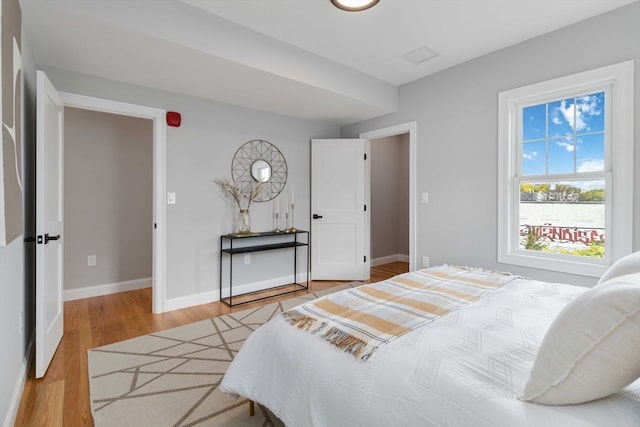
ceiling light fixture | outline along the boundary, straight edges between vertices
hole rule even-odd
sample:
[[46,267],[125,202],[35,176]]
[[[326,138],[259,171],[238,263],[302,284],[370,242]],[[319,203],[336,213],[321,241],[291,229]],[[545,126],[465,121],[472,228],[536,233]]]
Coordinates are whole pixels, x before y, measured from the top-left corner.
[[370,8],[376,5],[380,0],[331,0],[332,4],[338,8],[347,11],[362,11]]

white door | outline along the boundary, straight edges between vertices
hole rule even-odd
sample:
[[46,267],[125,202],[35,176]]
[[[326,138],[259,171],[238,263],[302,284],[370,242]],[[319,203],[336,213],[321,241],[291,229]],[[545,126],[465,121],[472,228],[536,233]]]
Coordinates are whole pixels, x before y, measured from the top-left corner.
[[37,71],[37,104],[36,181],[36,336],[36,378],[43,377],[63,336],[63,171],[63,119],[64,105],[59,95],[43,71]]
[[362,139],[313,139],[311,145],[312,160],[311,171],[311,256],[312,260],[311,273],[313,280],[365,280],[369,278],[369,244],[368,213],[366,205],[368,198],[365,186],[367,181],[365,174],[368,170],[365,158],[367,141]]

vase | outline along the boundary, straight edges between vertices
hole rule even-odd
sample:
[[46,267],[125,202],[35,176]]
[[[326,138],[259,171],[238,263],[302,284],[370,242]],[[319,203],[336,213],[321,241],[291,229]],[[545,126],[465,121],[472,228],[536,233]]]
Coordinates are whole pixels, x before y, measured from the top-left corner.
[[243,233],[250,233],[251,229],[251,219],[250,214],[248,209],[240,209],[237,219],[237,232],[242,234]]

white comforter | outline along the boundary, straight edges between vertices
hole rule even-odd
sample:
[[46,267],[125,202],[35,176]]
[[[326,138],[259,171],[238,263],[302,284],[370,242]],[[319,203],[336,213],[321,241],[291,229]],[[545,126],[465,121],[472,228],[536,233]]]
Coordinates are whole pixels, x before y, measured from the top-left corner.
[[279,316],[260,328],[250,336],[228,370],[221,387],[224,392],[243,396],[267,406],[289,427],[320,426],[334,427],[345,426],[442,426],[463,427],[500,426],[517,427],[528,426],[561,427],[584,426],[640,426],[640,379],[616,395],[582,405],[555,407],[522,402],[517,397],[522,394],[540,343],[548,326],[563,306],[587,289],[573,286],[518,279],[475,303],[408,334],[382,348],[366,362],[346,353],[319,338],[290,325]]

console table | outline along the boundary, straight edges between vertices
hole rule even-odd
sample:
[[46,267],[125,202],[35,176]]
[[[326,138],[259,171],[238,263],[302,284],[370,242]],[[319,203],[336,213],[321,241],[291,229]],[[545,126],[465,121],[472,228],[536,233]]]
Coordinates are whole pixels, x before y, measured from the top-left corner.
[[[309,247],[309,231],[297,230],[293,232],[264,232],[244,234],[234,233],[220,236],[219,274],[220,278],[220,300],[229,306],[234,306],[295,292],[302,289],[308,289],[309,283],[310,254]],[[292,250],[292,263],[294,278],[294,282],[260,290],[236,295],[233,294],[233,255],[275,250]],[[297,282],[299,264],[298,259],[298,250],[304,247],[306,248],[306,283],[302,284]],[[228,296],[223,296],[223,262],[226,257],[229,261]],[[276,293],[269,293],[266,297],[258,294],[267,290],[282,290]],[[244,296],[240,302],[234,302],[234,298]],[[249,295],[255,295],[255,298],[245,298]]]

